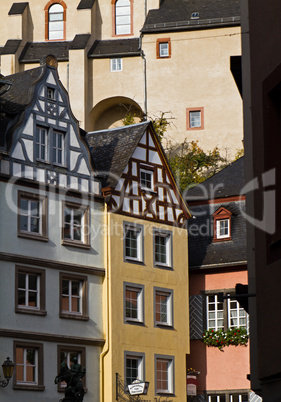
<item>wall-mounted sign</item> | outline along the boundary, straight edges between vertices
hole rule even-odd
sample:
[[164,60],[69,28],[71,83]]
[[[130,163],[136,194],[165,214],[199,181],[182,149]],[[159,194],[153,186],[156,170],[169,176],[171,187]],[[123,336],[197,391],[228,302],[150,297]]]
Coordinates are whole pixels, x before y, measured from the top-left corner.
[[195,396],[197,395],[197,391],[198,381],[196,376],[194,375],[187,375],[187,395],[190,396]]
[[148,391],[149,382],[141,382],[137,380],[130,385],[128,385],[128,387],[130,395],[146,395]]

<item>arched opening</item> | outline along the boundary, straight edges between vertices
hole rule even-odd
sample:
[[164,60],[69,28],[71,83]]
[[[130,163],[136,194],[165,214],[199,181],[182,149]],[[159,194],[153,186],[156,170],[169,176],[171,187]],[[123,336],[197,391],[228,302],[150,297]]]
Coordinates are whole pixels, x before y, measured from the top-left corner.
[[104,100],[98,103],[92,110],[90,114],[86,130],[89,131],[94,131],[117,127],[124,126],[124,120],[125,118],[127,123],[137,123],[141,121],[144,115],[144,114],[141,108],[136,102],[129,98],[123,97],[112,97]]

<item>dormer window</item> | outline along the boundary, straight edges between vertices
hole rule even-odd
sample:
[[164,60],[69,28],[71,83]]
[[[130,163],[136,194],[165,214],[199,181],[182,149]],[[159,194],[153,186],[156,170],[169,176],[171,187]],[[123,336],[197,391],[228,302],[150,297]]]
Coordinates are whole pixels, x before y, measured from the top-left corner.
[[193,12],[191,15],[191,19],[198,19],[199,17],[199,12]]
[[231,240],[231,217],[232,213],[226,209],[222,207],[221,207],[213,214],[214,222],[214,236],[213,241],[220,241]]

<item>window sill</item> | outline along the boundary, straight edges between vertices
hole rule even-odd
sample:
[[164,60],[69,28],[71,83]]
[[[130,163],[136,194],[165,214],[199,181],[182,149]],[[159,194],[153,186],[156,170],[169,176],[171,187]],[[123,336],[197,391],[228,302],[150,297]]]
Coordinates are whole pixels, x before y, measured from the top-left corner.
[[41,241],[46,242],[48,242],[49,238],[47,236],[43,235],[38,235],[30,233],[27,233],[19,232],[18,235],[19,238],[27,238],[33,240]]
[[157,263],[155,263],[154,266],[155,268],[164,269],[171,270],[172,272],[173,268],[171,265],[168,265]]
[[156,324],[155,322],[155,327],[157,327],[163,329],[167,329],[174,330],[174,328],[172,324],[169,324],[158,322]]
[[23,314],[34,315],[41,316],[45,316],[47,315],[47,311],[45,310],[37,310],[33,309],[21,308],[17,307],[19,308],[15,308],[15,313]]
[[65,319],[70,319],[74,320],[87,321],[89,320],[89,316],[85,315],[74,314],[70,313],[62,313],[61,311],[60,316],[60,318]]
[[125,324],[133,325],[144,326],[144,322],[142,321],[135,320],[126,318],[125,320]]
[[230,237],[225,237],[223,238],[215,238],[214,237],[213,242],[218,242],[229,241],[233,239]]
[[79,247],[77,248],[90,249],[91,247],[91,245],[89,244],[76,241],[67,240],[63,239],[65,240],[62,240],[62,245],[64,246]]
[[141,260],[133,259],[132,257],[132,259],[128,257],[125,257],[125,262],[134,264],[143,265],[144,265],[144,262]]
[[36,391],[43,391],[45,390],[45,386],[43,385],[36,385],[18,384],[14,384],[13,387],[14,390],[19,390]]

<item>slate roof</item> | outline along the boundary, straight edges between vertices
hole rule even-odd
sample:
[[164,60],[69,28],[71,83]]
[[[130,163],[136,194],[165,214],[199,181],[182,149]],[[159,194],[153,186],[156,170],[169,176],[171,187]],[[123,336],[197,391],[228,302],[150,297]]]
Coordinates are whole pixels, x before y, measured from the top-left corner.
[[[160,5],[159,9],[149,11],[144,25],[141,32],[148,32],[176,30],[195,29],[215,26],[234,25],[240,25],[240,0],[163,0]],[[199,18],[192,18],[192,13],[199,13]]]
[[12,39],[8,40],[4,46],[1,50],[1,55],[10,54],[15,54],[17,51],[22,41],[19,39],[15,40]]
[[[232,266],[245,264],[247,260],[246,243],[246,222],[243,215],[245,212],[245,200],[242,199],[234,201],[230,197],[239,195],[245,183],[244,174],[244,157],[242,157],[200,185],[190,190],[185,198],[191,211],[193,218],[188,220],[189,240],[189,268]],[[231,218],[231,240],[223,241],[213,242],[214,232],[213,218],[212,215],[222,206],[232,213]],[[203,203],[207,199],[218,199],[222,202],[211,203]],[[189,202],[191,199],[199,202],[195,205]],[[213,197],[211,196],[213,188],[217,189]]]
[[126,39],[104,40],[96,40],[93,45],[89,51],[88,56],[90,58],[99,58],[117,56],[138,56],[141,54],[141,50],[139,47],[139,38],[133,38],[131,39]]
[[59,41],[57,42],[28,42],[25,46],[20,56],[19,61],[22,63],[38,63],[43,58],[50,54],[56,57],[58,61],[69,61],[69,49],[71,42],[64,41],[64,42]]
[[70,45],[70,49],[85,49],[87,45],[89,39],[91,35],[89,34],[77,34],[74,38]]
[[8,15],[12,15],[23,14],[24,11],[28,4],[28,2],[21,2],[19,3],[13,3],[9,11]]
[[6,81],[12,84],[9,89],[9,84],[0,87],[0,104],[1,112],[6,114],[0,120],[0,150],[8,151],[11,145],[14,128],[23,117],[25,109],[32,103],[37,82],[43,77],[46,67],[47,66],[43,66],[5,77],[5,81]]
[[78,6],[77,5],[77,9],[91,9],[93,6],[95,2],[95,0],[81,0]]
[[235,196],[239,196],[244,185],[245,185],[244,164],[244,157],[242,157],[237,160],[229,165],[213,176],[208,179],[204,182],[189,190],[185,196],[186,202],[189,203],[193,201],[202,200],[221,198]]
[[122,174],[140,140],[148,127],[152,123],[148,122],[144,122],[136,124],[117,128],[93,132],[88,133],[86,136],[86,140],[89,146],[95,171],[98,178],[100,178],[102,182],[102,187],[110,187],[114,188]]

